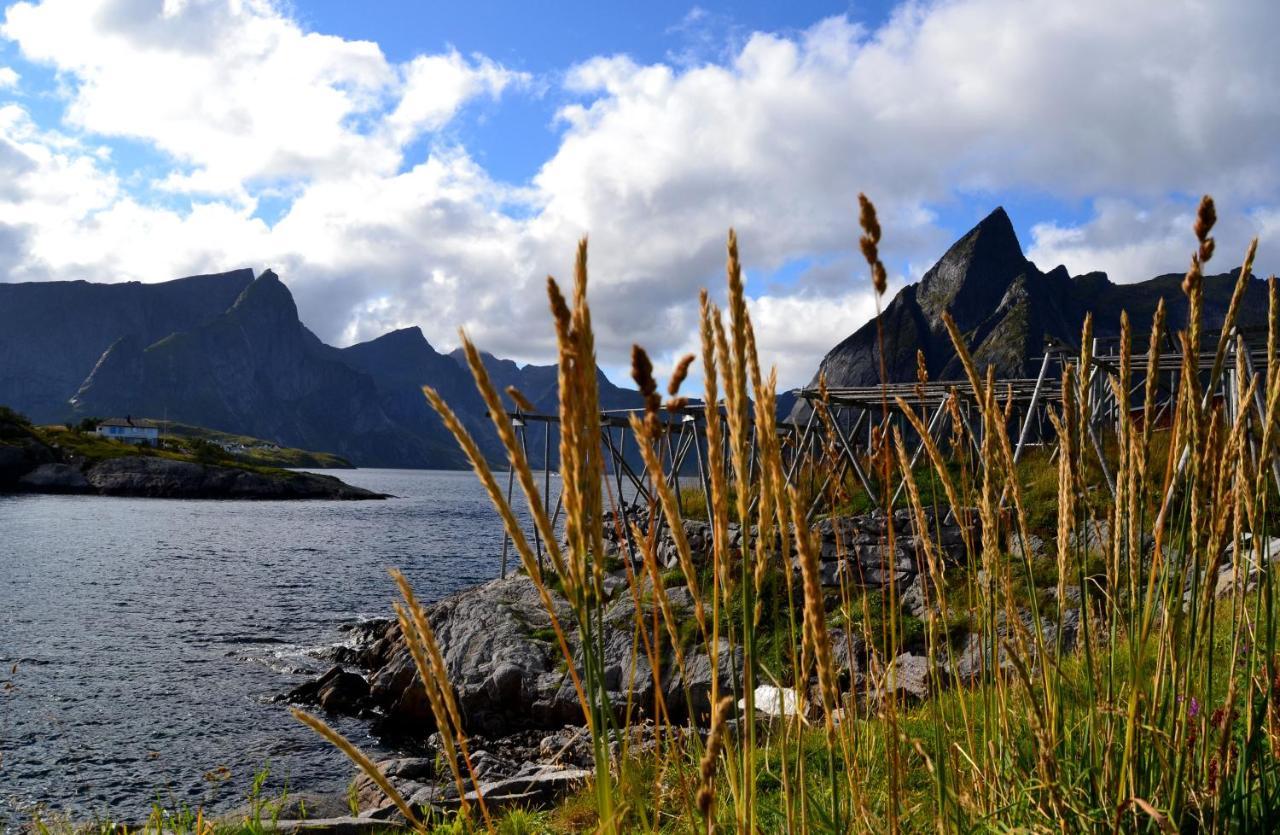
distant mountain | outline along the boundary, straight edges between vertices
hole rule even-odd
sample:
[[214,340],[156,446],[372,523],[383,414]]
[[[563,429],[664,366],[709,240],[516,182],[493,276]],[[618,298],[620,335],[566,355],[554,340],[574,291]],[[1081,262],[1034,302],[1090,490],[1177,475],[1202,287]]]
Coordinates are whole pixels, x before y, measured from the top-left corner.
[[[520,366],[510,360],[497,358],[486,352],[482,352],[481,356],[491,379],[500,391],[504,392],[504,400],[510,408],[515,408],[505,393],[507,386],[515,386],[542,414],[557,414],[559,406],[558,366],[554,364]],[[597,368],[597,378],[600,408],[605,411],[643,408],[643,400],[637,390],[616,386]],[[463,371],[470,381],[470,375],[462,349],[454,349],[449,356]]]
[[67,419],[73,411],[69,401],[97,361],[112,344],[125,337],[147,346],[173,333],[192,329],[224,313],[254,279],[252,270],[244,269],[221,274],[191,277],[157,284],[128,283],[95,284],[84,281],[0,284],[0,401],[19,407],[36,422],[53,422]]
[[460,465],[459,455],[439,437],[412,432],[382,411],[375,381],[349,366],[337,351],[325,345],[300,323],[292,296],[274,272],[267,271],[251,282],[224,313],[191,329],[169,335],[149,345],[132,335],[117,340],[102,356],[70,402],[80,414],[104,416],[123,414],[148,415],[271,439],[283,445],[329,451],[368,466],[416,465]]
[[[292,295],[274,272],[238,271],[155,284],[102,285],[83,282],[0,284],[0,404],[10,405],[40,422],[60,422],[87,416],[141,415],[268,439],[285,446],[329,451],[362,466],[459,468],[468,465],[456,443],[424,398],[421,386],[431,385],[442,393],[492,461],[505,464],[505,456],[470,374],[458,357],[437,353],[417,327],[393,331],[370,341],[339,349],[324,344],[301,323]],[[559,408],[556,366],[524,366],[485,354],[485,360],[500,388],[516,385],[543,411],[552,414]],[[639,394],[613,385],[599,373],[603,408],[638,407]],[[529,455],[536,467],[542,464],[542,435],[530,436]],[[553,433],[552,465],[559,438]]]
[[431,458],[451,461],[450,466],[462,467],[467,464],[455,441],[425,398],[422,388],[428,384],[441,393],[491,459],[501,460],[501,451],[483,402],[470,375],[448,356],[439,353],[430,344],[417,326],[390,332],[373,340],[335,351],[342,362],[373,379],[379,405],[390,419],[407,428],[437,450]]
[[[823,359],[809,386],[816,387],[822,374],[830,387],[872,386],[881,383],[880,338],[883,334],[885,379],[891,382],[915,382],[917,375],[917,351],[923,352],[931,380],[960,379],[964,374],[942,320],[943,311],[951,312],[979,368],[993,367],[998,375],[1010,377],[1035,376],[1048,339],[1078,348],[1084,317],[1093,312],[1095,336],[1112,337],[1119,335],[1121,310],[1128,312],[1137,350],[1143,350],[1159,298],[1165,300],[1168,327],[1176,330],[1187,326],[1188,302],[1181,290],[1182,274],[1169,274],[1136,284],[1115,285],[1100,271],[1071,278],[1063,265],[1045,273],[1024,256],[1010,219],[1002,208],[997,208],[951,247],[917,284],[903,288],[884,310],[879,321],[871,320],[837,345]],[[1204,284],[1204,321],[1207,329],[1222,321],[1239,273],[1238,269],[1229,273],[1206,277]],[[1265,282],[1252,279],[1237,320],[1244,327],[1265,327],[1268,304]],[[791,420],[802,420],[809,414],[806,402],[800,399],[791,412]]]

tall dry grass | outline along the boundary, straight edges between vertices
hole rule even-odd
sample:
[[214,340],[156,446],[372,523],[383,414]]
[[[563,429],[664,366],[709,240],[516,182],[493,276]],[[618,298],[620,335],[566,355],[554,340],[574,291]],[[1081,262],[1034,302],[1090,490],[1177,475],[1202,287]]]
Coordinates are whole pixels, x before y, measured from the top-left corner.
[[[1062,369],[1062,397],[1050,414],[1059,446],[1035,471],[1049,483],[1047,497],[1015,459],[999,382],[977,367],[953,321],[945,320],[977,401],[976,427],[954,416],[950,438],[930,438],[923,413],[904,398],[895,403],[922,443],[923,479],[901,431],[877,427],[870,462],[885,484],[904,482],[903,501],[920,541],[928,606],[918,639],[930,666],[930,698],[916,706],[901,697],[897,653],[908,627],[894,582],[875,596],[843,579],[838,590],[821,586],[808,501],[788,482],[774,417],[775,375],[762,368],[745,297],[736,235],[728,235],[726,311],[701,294],[701,365],[706,411],[711,554],[700,564],[683,535],[679,497],[668,483],[654,479],[652,518],[665,518],[694,604],[692,629],[668,601],[658,567],[656,525],[632,530],[643,559],[626,592],[655,606],[635,606],[635,651],[657,670],[669,658],[680,670],[692,652],[743,659],[730,679],[714,674],[705,724],[710,736],[686,733],[659,694],[650,710],[658,743],[643,755],[610,742],[630,739],[631,706],[610,705],[601,649],[604,533],[611,501],[605,496],[585,241],[579,245],[571,294],[547,281],[558,343],[564,531],[555,531],[527,461],[474,346],[463,336],[465,353],[549,557],[550,575],[540,572],[534,549],[476,444],[435,391],[425,393],[467,453],[550,616],[594,746],[594,781],[583,799],[598,831],[970,832],[987,830],[1185,832],[1267,831],[1280,824],[1276,589],[1266,548],[1277,511],[1271,482],[1280,407],[1276,285],[1271,281],[1267,368],[1252,377],[1238,360],[1241,408],[1233,414],[1210,396],[1226,366],[1233,325],[1256,248],[1251,246],[1207,376],[1199,370],[1204,264],[1213,256],[1213,205],[1206,198],[1196,222],[1196,247],[1184,286],[1192,309],[1170,430],[1162,431],[1125,408],[1102,438],[1087,415],[1101,384],[1126,403],[1138,391],[1149,416],[1158,396],[1155,362],[1166,324],[1160,307],[1142,356],[1125,318],[1118,373],[1100,371],[1089,355],[1091,321],[1085,323],[1082,356]],[[398,578],[403,598],[396,608],[446,743],[447,760],[460,788],[471,786],[465,733],[429,625],[406,582]],[[631,424],[650,473],[660,473],[661,399],[646,352],[637,348],[632,369],[648,406]],[[754,692],[761,682],[794,685],[802,710],[767,722],[755,722]],[[979,532],[963,528],[964,559],[948,562],[937,536],[935,506],[980,522]],[[836,660],[857,623],[866,631],[865,686],[855,691]],[[884,289],[874,205],[862,201],[863,246],[877,291]],[[978,669],[961,682],[955,623],[964,620]],[[828,509],[848,505],[851,480],[836,477],[825,490]],[[498,826],[479,796],[463,813],[477,830]],[[1218,567],[1225,554],[1240,581],[1220,593]],[[672,410],[692,359],[685,359],[668,389]],[[732,520],[746,521],[740,543],[729,544]],[[572,623],[557,617],[556,596],[568,601]],[[1031,543],[1042,534],[1049,546],[1038,556]],[[1079,622],[1074,643],[1060,624]],[[1088,531],[1112,533],[1091,547]]]

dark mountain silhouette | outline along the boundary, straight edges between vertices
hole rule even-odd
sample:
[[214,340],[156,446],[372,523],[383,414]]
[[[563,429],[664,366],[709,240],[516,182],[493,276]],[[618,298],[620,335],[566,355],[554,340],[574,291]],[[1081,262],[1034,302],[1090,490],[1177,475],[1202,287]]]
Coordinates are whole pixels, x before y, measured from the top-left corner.
[[[559,410],[558,365],[519,365],[511,360],[498,358],[486,352],[482,352],[481,356],[491,380],[503,393],[504,400],[510,408],[515,408],[505,393],[507,386],[515,386],[541,414],[556,414]],[[604,411],[643,408],[643,400],[636,390],[616,386],[598,369],[597,376],[600,408]],[[452,351],[450,357],[471,379],[461,348]]]
[[[0,401],[45,423],[90,416],[139,415],[272,439],[282,445],[332,451],[362,466],[433,467],[454,468],[468,465],[457,444],[422,395],[423,385],[435,387],[452,406],[492,461],[505,464],[505,456],[465,363],[436,351],[417,326],[396,331],[340,350],[324,344],[301,323],[292,295],[275,273],[268,270],[255,279],[250,269],[155,284],[98,285],[85,282],[0,284]],[[485,361],[500,389],[514,384],[548,414],[559,408],[556,366],[521,365],[485,354]],[[639,405],[638,393],[615,386],[600,373],[600,393],[605,409]],[[542,465],[542,436],[530,437],[530,460]]]
[[190,330],[174,333],[148,346],[135,336],[119,339],[103,355],[70,402],[84,415],[140,414],[267,438],[285,445],[331,451],[367,466],[392,465],[411,462],[423,465],[459,465],[455,450],[424,433],[416,433],[392,419],[381,407],[375,380],[347,365],[336,350],[325,345],[300,323],[291,294],[275,274],[268,270],[250,284],[224,313]]
[[68,418],[72,411],[69,401],[103,353],[117,340],[130,339],[147,346],[173,333],[192,329],[224,313],[254,279],[252,270],[242,269],[226,273],[186,278],[158,284],[127,283],[95,284],[84,281],[0,284],[0,401],[18,406],[36,422],[55,422]]
[[[942,320],[943,311],[951,312],[979,368],[994,367],[996,375],[1010,377],[1035,376],[1047,339],[1078,348],[1084,317],[1093,312],[1095,336],[1118,337],[1121,311],[1128,311],[1136,346],[1143,350],[1159,298],[1165,300],[1168,326],[1176,330],[1186,327],[1189,306],[1181,288],[1182,274],[1167,274],[1136,284],[1116,285],[1099,271],[1071,278],[1063,265],[1044,273],[1024,256],[1012,224],[1002,207],[996,209],[953,245],[919,282],[902,289],[883,311],[880,322],[868,322],[836,346],[823,359],[810,385],[816,387],[822,374],[830,387],[874,386],[882,381],[880,339],[883,334],[884,379],[890,382],[914,382],[917,377],[917,350],[923,353],[931,380],[960,379],[964,374]],[[1239,269],[1204,279],[1204,321],[1207,329],[1223,319],[1239,273]],[[1246,328],[1266,326],[1267,295],[1264,281],[1252,279],[1237,321]],[[801,399],[790,413],[792,421],[807,418],[808,406]]]

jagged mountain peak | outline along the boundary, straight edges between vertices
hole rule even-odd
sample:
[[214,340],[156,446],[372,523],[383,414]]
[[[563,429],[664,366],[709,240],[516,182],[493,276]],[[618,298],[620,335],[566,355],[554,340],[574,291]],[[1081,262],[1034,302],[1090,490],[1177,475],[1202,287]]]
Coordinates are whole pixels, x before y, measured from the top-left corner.
[[373,342],[392,342],[409,344],[422,342],[429,343],[420,327],[416,325],[392,330],[370,341]]
[[1035,268],[1024,256],[1012,223],[1003,207],[998,207],[953,244],[938,262],[922,278],[917,293],[920,308],[931,321],[939,321],[943,311],[950,311],[963,331],[976,326],[999,302],[1014,279]]
[[341,350],[354,353],[367,353],[371,355],[378,355],[392,353],[404,356],[412,356],[420,359],[427,356],[435,358],[442,356],[430,343],[419,326],[410,326],[389,331],[366,342],[358,343]]
[[296,304],[290,291],[273,270],[266,270],[250,283],[242,292],[228,312],[229,316],[241,322],[251,320],[261,323],[272,323],[281,327],[302,328],[298,315]]
[[[1186,317],[1186,301],[1180,290],[1180,274],[1160,276],[1142,283],[1116,285],[1101,271],[1071,277],[1063,265],[1044,273],[1024,256],[1012,223],[1004,209],[998,207],[952,245],[917,284],[906,286],[884,309],[879,322],[868,322],[842,341],[825,356],[811,386],[824,374],[830,388],[878,385],[883,367],[888,382],[903,383],[915,381],[917,353],[923,353],[932,379],[955,379],[962,375],[953,344],[941,320],[944,312],[953,316],[979,369],[992,366],[1001,377],[1034,375],[1047,338],[1070,346],[1078,342],[1084,316],[1093,313],[1095,335],[1104,336],[1118,334],[1120,312],[1125,309],[1136,332],[1148,329],[1158,300],[1165,300],[1170,325],[1180,326]],[[1205,322],[1220,321],[1232,295],[1236,279],[1229,274],[1205,278],[1204,313]],[[1265,286],[1257,280],[1249,286],[1237,323],[1244,327],[1265,319]],[[807,418],[808,407],[801,401],[792,412],[793,421]]]

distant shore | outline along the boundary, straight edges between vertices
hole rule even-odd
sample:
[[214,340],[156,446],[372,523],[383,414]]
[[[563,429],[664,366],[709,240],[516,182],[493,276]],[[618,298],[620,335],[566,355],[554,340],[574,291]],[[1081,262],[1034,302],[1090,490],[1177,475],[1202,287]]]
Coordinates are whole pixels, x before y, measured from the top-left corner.
[[333,476],[245,463],[209,450],[207,441],[193,454],[177,450],[136,447],[77,430],[37,428],[10,410],[0,414],[0,493],[79,494],[160,498],[285,500],[304,499],[371,500],[388,496],[348,484]]

